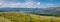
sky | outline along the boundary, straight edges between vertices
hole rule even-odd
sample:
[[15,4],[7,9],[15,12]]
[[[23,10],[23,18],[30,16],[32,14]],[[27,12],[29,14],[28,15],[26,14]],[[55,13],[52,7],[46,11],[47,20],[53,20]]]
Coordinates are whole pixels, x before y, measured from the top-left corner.
[[59,7],[60,5],[60,0],[0,0],[0,8],[10,7],[11,8],[43,8],[54,7]]

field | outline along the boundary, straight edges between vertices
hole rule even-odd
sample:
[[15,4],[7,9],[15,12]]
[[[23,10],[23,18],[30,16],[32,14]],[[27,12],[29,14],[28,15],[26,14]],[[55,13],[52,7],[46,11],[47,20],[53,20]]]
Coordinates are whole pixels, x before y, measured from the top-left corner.
[[40,16],[42,15],[31,14],[23,12],[0,12],[0,22],[60,22],[60,17],[48,16]]

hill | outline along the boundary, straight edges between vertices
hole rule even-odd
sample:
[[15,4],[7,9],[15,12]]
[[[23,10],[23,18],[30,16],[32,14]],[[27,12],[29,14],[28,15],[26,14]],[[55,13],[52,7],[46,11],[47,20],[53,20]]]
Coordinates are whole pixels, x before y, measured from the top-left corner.
[[33,10],[32,12],[28,12],[34,14],[43,15],[54,16],[60,16],[60,7],[52,7],[50,8],[46,8],[42,10]]
[[[60,17],[54,17],[54,16],[40,16],[41,15],[29,14],[29,13],[25,13],[25,12],[0,12],[0,18],[1,18],[0,21],[1,22],[1,20],[2,18],[5,18],[3,19],[4,22],[7,22],[7,20],[9,20],[9,22],[60,22]],[[2,17],[2,18],[1,17]],[[5,20],[6,19],[6,20]]]

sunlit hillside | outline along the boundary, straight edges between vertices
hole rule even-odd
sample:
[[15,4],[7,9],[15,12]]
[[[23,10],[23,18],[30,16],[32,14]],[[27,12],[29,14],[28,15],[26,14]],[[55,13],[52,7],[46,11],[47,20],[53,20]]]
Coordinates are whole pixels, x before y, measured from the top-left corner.
[[0,12],[0,22],[60,22],[60,17],[48,16],[43,16],[32,14],[27,13],[23,12]]

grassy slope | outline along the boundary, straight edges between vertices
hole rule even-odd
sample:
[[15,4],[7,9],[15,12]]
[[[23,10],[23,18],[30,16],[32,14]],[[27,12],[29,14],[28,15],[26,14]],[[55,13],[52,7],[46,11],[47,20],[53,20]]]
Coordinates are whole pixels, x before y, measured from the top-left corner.
[[12,22],[10,20],[0,16],[0,22]]
[[[0,17],[4,17],[4,19],[7,19],[3,22],[7,22],[5,21],[9,20],[9,22],[50,22],[48,21],[52,19],[52,22],[60,22],[60,17],[56,17],[50,16],[41,16],[32,14],[21,12],[0,12],[0,15],[3,15]],[[1,19],[0,18],[0,20],[1,20]]]

